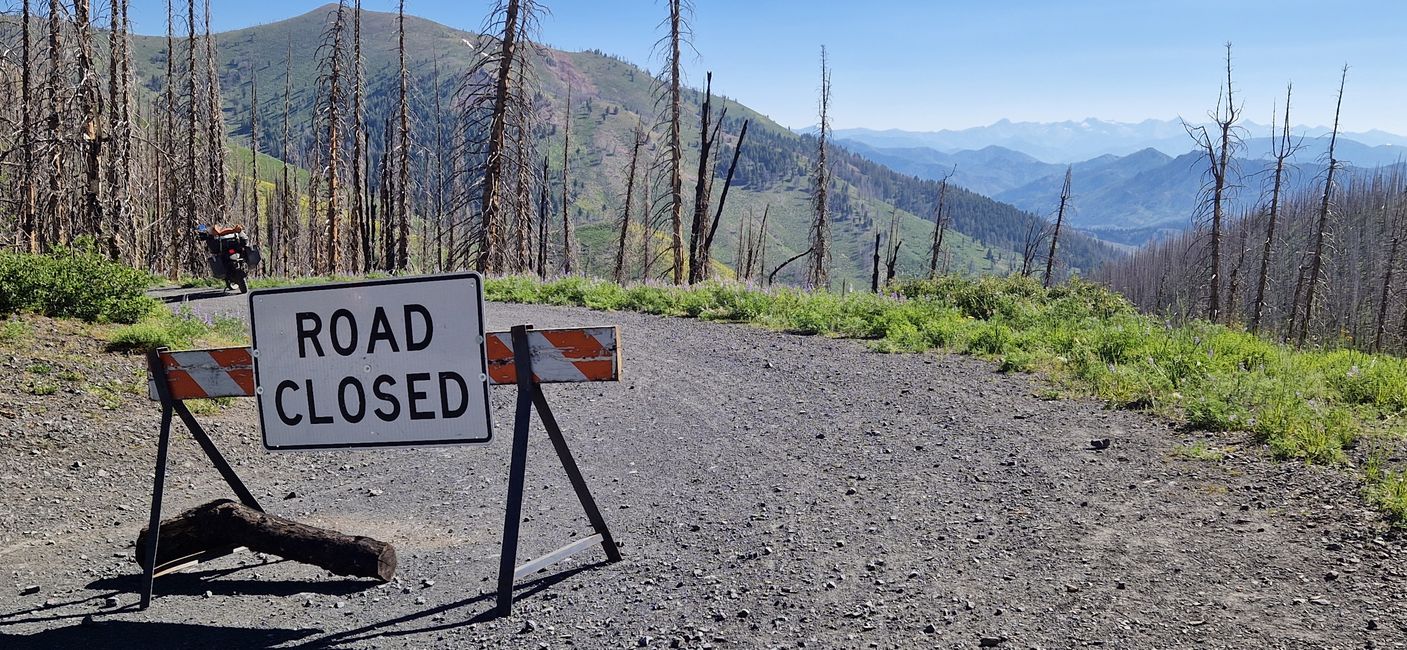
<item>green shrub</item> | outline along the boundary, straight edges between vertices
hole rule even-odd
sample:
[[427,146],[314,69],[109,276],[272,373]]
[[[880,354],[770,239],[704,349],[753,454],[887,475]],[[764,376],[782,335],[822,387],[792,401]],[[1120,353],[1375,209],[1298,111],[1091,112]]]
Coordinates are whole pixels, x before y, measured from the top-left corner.
[[164,310],[160,310],[142,321],[119,329],[109,336],[107,347],[110,351],[137,352],[145,352],[159,348],[186,349],[192,347],[196,340],[210,334],[214,328],[213,321],[207,321],[194,317],[188,310],[183,310],[181,314],[173,314]]
[[60,248],[44,256],[0,251],[0,313],[31,312],[54,317],[70,317],[92,322],[134,323],[154,311],[158,303],[144,293],[154,280],[150,274],[110,260],[94,251],[91,244],[81,243],[71,248]]

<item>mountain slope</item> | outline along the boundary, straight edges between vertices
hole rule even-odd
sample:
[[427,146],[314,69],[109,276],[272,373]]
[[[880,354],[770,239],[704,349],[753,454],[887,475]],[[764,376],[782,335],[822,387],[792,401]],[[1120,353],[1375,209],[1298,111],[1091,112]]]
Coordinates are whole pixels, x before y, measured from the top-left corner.
[[[629,155],[630,133],[637,123],[654,124],[654,79],[639,67],[599,52],[565,52],[543,48],[535,59],[545,131],[537,142],[539,154],[549,158],[554,180],[561,168],[563,115],[568,86],[572,92],[571,213],[579,228],[583,262],[598,272],[609,268]],[[291,19],[217,35],[226,123],[236,141],[247,141],[250,117],[249,86],[255,73],[259,83],[261,151],[280,156],[286,56],[292,52],[291,160],[309,165],[315,133],[326,127],[312,122],[318,111],[318,47],[333,4]],[[732,265],[740,226],[750,213],[757,220],[769,205],[768,266],[806,250],[810,217],[806,199],[807,175],[815,149],[815,139],[793,133],[734,101],[715,98],[715,104],[727,109],[721,165],[725,165],[743,117],[753,121],[717,239],[715,259]],[[931,236],[935,184],[837,153],[834,184],[835,281],[866,284],[874,231],[886,227],[897,207],[906,246],[900,250],[901,274],[926,273],[927,238]],[[425,20],[407,17],[407,55],[412,87],[414,141],[422,147],[435,143],[435,98],[449,114],[464,70],[471,65],[480,36]],[[1000,273],[1010,268],[1019,236],[1036,217],[972,193],[953,193],[956,232],[944,244],[952,256],[950,269]],[[372,167],[381,153],[380,133],[394,106],[396,93],[395,15],[364,11],[362,24]],[[164,37],[136,37],[134,47],[139,81],[154,92],[162,87],[165,64]],[[691,195],[697,150],[697,111],[703,94],[692,90],[685,93],[686,193]],[[1075,269],[1088,270],[1113,252],[1074,236],[1063,260]],[[424,160],[413,163],[418,182],[429,183],[441,163]],[[779,279],[798,279],[801,263],[784,270]],[[177,41],[176,55],[181,62],[185,45]]]

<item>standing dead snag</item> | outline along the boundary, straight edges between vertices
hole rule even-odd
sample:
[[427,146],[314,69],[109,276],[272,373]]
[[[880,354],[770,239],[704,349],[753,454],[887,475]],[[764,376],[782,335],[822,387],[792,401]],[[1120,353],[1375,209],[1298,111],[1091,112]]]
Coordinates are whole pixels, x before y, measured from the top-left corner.
[[100,200],[101,189],[100,174],[101,144],[104,137],[99,121],[99,114],[101,101],[93,55],[93,41],[90,8],[90,0],[75,0],[73,4],[73,20],[77,44],[78,106],[84,158],[84,182],[82,220],[75,231],[94,233],[100,241],[104,238],[103,226],[105,221]]
[[1343,93],[1348,65],[1342,67],[1340,87],[1337,94],[1335,117],[1330,143],[1327,154],[1328,162],[1319,211],[1314,244],[1305,294],[1303,314],[1297,339],[1298,345],[1303,346],[1308,335],[1309,323],[1313,318],[1316,287],[1323,271],[1323,258],[1329,221],[1331,216],[1331,204],[1333,197],[1335,173],[1340,163],[1334,156],[1339,125]]
[[669,158],[668,165],[669,210],[672,236],[671,249],[673,259],[672,280],[675,285],[681,284],[684,279],[684,256],[682,230],[683,195],[682,190],[682,163],[683,151],[681,129],[681,92],[682,86],[681,63],[681,46],[682,34],[687,28],[683,19],[683,12],[686,8],[682,0],[669,0],[670,15],[669,20],[670,29],[668,37],[669,48],[668,65],[668,132],[665,151]]
[[338,173],[341,163],[339,127],[341,119],[342,100],[341,77],[343,32],[345,23],[345,0],[341,0],[337,6],[334,22],[324,36],[323,47],[329,52],[322,64],[326,69],[324,79],[327,89],[326,110],[328,147],[326,225],[327,230],[325,259],[326,263],[325,271],[331,273],[343,271],[339,194],[341,190]]
[[613,276],[614,281],[619,284],[624,282],[627,260],[627,238],[631,223],[631,212],[634,200],[634,191],[640,152],[645,142],[646,135],[642,123],[638,123],[632,134],[632,151],[627,174],[627,184],[622,218],[620,226],[618,246]]
[[1300,145],[1291,141],[1290,115],[1292,84],[1287,85],[1284,126],[1278,138],[1275,132],[1275,116],[1272,114],[1272,153],[1276,161],[1265,237],[1263,247],[1256,296],[1249,330],[1254,333],[1259,333],[1264,312],[1269,276],[1270,261],[1272,256],[1287,160],[1299,149]]
[[829,135],[830,70],[828,64],[826,48],[821,46],[821,82],[819,96],[819,117],[817,155],[813,172],[811,198],[813,213],[813,222],[810,230],[811,258],[807,276],[807,284],[814,289],[824,289],[829,287],[830,244],[829,187],[831,177],[827,162],[827,143]]
[[690,230],[689,245],[687,256],[687,280],[691,285],[702,280],[703,271],[700,264],[702,234],[707,216],[712,184],[712,150],[716,140],[716,134],[711,134],[710,124],[712,116],[711,72],[707,72],[704,100],[700,109],[700,140],[695,189],[694,212]]
[[[700,280],[707,278],[714,238],[721,222],[721,217],[737,166],[747,132],[750,120],[744,120],[725,179],[725,183],[710,227],[703,243],[699,257],[701,272]],[[720,128],[722,122],[720,118]]]
[[1204,126],[1193,126],[1184,122],[1184,128],[1208,160],[1208,173],[1211,178],[1211,211],[1209,293],[1207,319],[1218,323],[1222,317],[1221,282],[1223,224],[1228,192],[1232,188],[1229,175],[1235,149],[1239,148],[1240,140],[1236,132],[1242,110],[1233,101],[1231,45],[1229,41],[1226,45],[1226,84],[1218,100],[1216,109],[1209,114],[1218,132],[1218,138],[1215,142]]
[[1384,335],[1395,267],[1398,262],[1398,256],[1404,224],[1407,220],[1407,202],[1401,197],[1401,167],[1394,169],[1390,182],[1391,192],[1397,195],[1394,206],[1382,205],[1382,216],[1386,230],[1384,234],[1390,241],[1389,250],[1383,273],[1382,288],[1376,320],[1372,350],[1380,353]]
[[489,71],[493,78],[490,115],[482,171],[482,187],[480,199],[480,225],[478,269],[488,273],[497,273],[507,267],[503,198],[508,145],[507,136],[510,104],[510,89],[520,29],[519,14],[520,0],[506,0],[501,6],[502,35],[498,40],[498,51],[490,64],[496,69]]
[[573,273],[575,267],[574,260],[574,239],[572,226],[569,213],[570,204],[569,165],[570,137],[571,123],[573,118],[571,104],[572,95],[570,85],[567,90],[564,118],[564,129],[561,176],[561,216],[563,233],[562,270],[564,274],[569,275]]
[[930,250],[929,271],[929,279],[935,278],[938,274],[938,262],[940,258],[942,246],[947,224],[945,209],[946,210],[948,182],[955,171],[955,167],[940,180],[935,210],[933,237]]
[[216,56],[214,48],[214,38],[210,26],[210,0],[206,0],[204,7],[204,52],[205,56],[207,129],[206,134],[206,158],[210,200],[209,213],[216,222],[224,221],[227,205],[225,165],[226,133],[221,104],[220,80],[216,70]]
[[387,269],[399,271],[408,268],[409,212],[409,151],[410,147],[409,134],[410,129],[409,116],[409,75],[406,61],[405,40],[405,23],[404,0],[398,2],[398,47],[399,69],[398,81],[399,85],[398,102],[399,124],[397,135],[396,157],[397,161],[396,169],[398,176],[396,185],[394,255]]
[[1072,165],[1068,165],[1061,192],[1057,214],[1057,218],[1052,233],[1050,246],[1043,278],[1043,285],[1046,289],[1051,286],[1059,236],[1062,227],[1066,209],[1070,200],[1071,190]]

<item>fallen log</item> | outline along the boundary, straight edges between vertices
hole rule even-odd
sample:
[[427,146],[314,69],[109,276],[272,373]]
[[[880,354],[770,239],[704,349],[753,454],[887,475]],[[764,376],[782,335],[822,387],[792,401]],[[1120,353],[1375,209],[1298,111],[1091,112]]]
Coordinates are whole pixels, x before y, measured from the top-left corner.
[[[261,512],[229,500],[217,500],[188,510],[161,523],[156,566],[164,567],[217,550],[242,546],[254,551],[320,567],[339,575],[376,578],[384,582],[392,578],[397,567],[396,551],[390,544],[362,536],[350,536]],[[147,548],[148,529],[144,528],[136,539],[137,562],[144,568],[148,567]]]

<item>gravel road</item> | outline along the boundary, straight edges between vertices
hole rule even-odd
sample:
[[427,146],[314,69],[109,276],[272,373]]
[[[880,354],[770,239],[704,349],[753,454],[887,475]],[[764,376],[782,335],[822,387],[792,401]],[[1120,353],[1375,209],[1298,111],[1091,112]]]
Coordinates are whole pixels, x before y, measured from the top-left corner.
[[[0,592],[0,647],[603,648],[607,647],[1032,648],[1407,648],[1405,544],[1364,506],[1356,484],[1341,471],[1274,462],[1245,437],[1185,433],[1144,415],[1106,410],[1091,400],[1042,400],[1048,391],[1035,377],[998,374],[989,363],[952,355],[878,355],[859,342],[778,334],[742,326],[570,308],[491,304],[490,326],[620,324],[625,355],[625,382],[546,387],[569,441],[625,556],[622,563],[602,564],[597,550],[523,585],[512,617],[490,618],[506,479],[514,389],[493,390],[498,439],[489,447],[274,454],[261,450],[252,399],[201,417],[258,497],[276,514],[392,542],[400,549],[400,575],[390,584],[340,578],[312,567],[244,552],[159,580],[153,609],[136,612],[132,541],[145,522],[157,422],[156,406],[133,394],[108,410],[82,389],[33,396],[14,385],[0,386],[0,553],[9,581]],[[543,435],[535,429],[529,460],[522,558],[535,556],[584,534],[585,521]],[[45,353],[85,368],[89,381],[139,378],[141,359],[102,354],[62,333],[41,331],[32,350],[0,350],[5,372],[17,373]],[[168,514],[228,493],[188,436],[177,435],[168,482]],[[243,297],[194,299],[197,313],[243,314]],[[1174,448],[1196,441],[1232,452],[1221,461],[1188,459]],[[1113,444],[1096,452],[1089,441],[1105,437]]]

